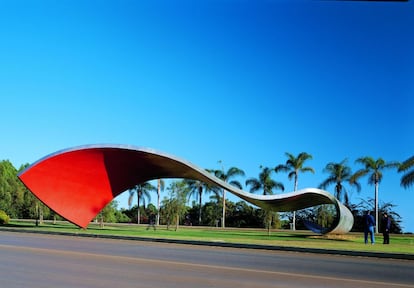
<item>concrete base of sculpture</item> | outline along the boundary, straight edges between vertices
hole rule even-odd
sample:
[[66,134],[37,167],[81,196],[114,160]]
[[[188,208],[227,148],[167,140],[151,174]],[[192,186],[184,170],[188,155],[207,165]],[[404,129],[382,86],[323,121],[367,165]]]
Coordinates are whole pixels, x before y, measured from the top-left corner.
[[323,204],[334,204],[336,211],[336,219],[331,227],[321,227],[308,223],[307,227],[313,231],[323,234],[328,233],[335,233],[340,234],[349,232],[353,225],[353,214],[334,197],[326,191],[314,188],[309,188],[294,192],[275,195],[258,195],[246,192],[228,184],[203,169],[177,157],[146,148],[124,145],[88,145],[62,150],[47,156],[34,163],[18,175],[21,180],[42,202],[64,218],[81,227],[86,228],[90,222],[110,201],[121,193],[133,187],[137,184],[156,179],[171,178],[184,178],[197,180],[223,188],[248,202],[263,208],[275,211],[293,211]]

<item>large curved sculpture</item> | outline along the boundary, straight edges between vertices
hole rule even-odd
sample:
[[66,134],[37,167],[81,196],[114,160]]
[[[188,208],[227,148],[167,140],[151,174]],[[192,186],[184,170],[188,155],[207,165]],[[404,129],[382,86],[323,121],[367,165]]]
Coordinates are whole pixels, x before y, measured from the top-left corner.
[[335,233],[339,234],[349,232],[353,224],[353,217],[350,211],[328,192],[319,189],[311,188],[305,189],[295,192],[276,195],[257,195],[246,192],[228,184],[204,170],[186,161],[173,156],[150,149],[125,145],[87,145],[63,150],[49,155],[36,162],[20,173],[18,176],[28,189],[38,197],[42,202],[64,218],[81,227],[86,228],[90,222],[110,201],[121,193],[133,187],[137,184],[156,179],[169,178],[184,178],[197,180],[223,188],[246,201],[263,208],[278,211],[293,211],[323,204],[333,204],[336,209],[336,219],[332,227],[322,228],[311,223],[307,224],[308,228],[318,233]]

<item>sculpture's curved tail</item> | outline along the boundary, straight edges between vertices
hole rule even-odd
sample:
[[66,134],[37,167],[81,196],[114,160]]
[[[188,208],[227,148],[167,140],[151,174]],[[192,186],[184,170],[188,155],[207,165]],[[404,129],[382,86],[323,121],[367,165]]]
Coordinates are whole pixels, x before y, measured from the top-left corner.
[[44,157],[27,168],[18,175],[21,180],[40,200],[57,213],[68,220],[81,227],[85,228],[96,215],[114,198],[121,193],[132,188],[137,184],[152,180],[166,178],[185,178],[197,180],[223,188],[246,201],[263,208],[278,211],[293,211],[323,204],[334,204],[336,211],[336,219],[332,227],[318,228],[314,225],[308,224],[308,228],[318,233],[348,233],[353,226],[353,217],[350,211],[328,192],[319,189],[309,188],[294,192],[276,195],[257,195],[246,192],[230,185],[204,170],[186,161],[173,156],[150,149],[126,145],[88,145],[62,150]]

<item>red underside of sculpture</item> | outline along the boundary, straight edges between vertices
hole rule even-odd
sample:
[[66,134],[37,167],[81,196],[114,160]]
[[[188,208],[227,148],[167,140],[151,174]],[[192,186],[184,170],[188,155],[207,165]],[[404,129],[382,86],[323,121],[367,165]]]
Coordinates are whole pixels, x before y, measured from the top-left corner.
[[53,202],[53,210],[84,229],[100,210],[114,198],[105,166],[103,152],[98,150],[85,150],[81,151],[57,155],[39,163],[34,168],[30,169],[19,177],[31,191],[35,191],[37,197],[47,205]]
[[149,176],[144,166],[150,167],[143,158],[141,153],[125,149],[104,148],[81,149],[53,155],[36,163],[23,172],[19,177],[26,186],[44,203],[66,219],[81,227],[85,228],[94,217],[115,197],[126,190],[141,182],[141,177]]

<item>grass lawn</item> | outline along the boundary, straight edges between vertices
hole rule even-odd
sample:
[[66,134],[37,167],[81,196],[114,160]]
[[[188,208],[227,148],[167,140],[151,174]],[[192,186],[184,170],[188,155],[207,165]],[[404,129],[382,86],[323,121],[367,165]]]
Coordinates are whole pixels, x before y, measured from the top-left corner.
[[34,222],[23,221],[13,221],[6,225],[0,227],[31,231],[47,231],[59,233],[66,233],[139,237],[170,239],[197,240],[204,241],[266,245],[277,246],[311,248],[356,251],[363,251],[387,253],[393,253],[414,254],[414,235],[390,235],[390,245],[382,245],[382,234],[376,235],[376,245],[364,245],[363,233],[351,233],[344,235],[329,235],[321,236],[308,231],[273,230],[269,236],[266,229],[246,229],[202,227],[196,227],[180,226],[176,232],[172,226],[169,230],[164,226],[159,226],[155,231],[151,228],[147,230],[147,225],[127,224],[106,224],[102,229],[98,224],[91,223],[87,229],[81,229],[74,225],[66,222],[59,222],[55,224],[47,222],[36,227]]

